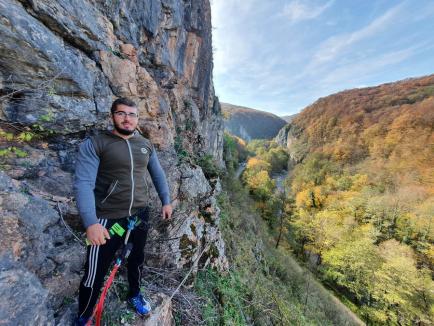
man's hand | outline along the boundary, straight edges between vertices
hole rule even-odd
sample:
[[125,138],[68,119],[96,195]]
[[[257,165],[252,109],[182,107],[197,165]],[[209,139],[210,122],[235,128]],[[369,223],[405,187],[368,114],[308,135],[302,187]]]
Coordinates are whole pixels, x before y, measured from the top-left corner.
[[171,218],[172,214],[172,206],[169,204],[162,206],[162,216],[163,220],[167,220]]
[[87,238],[92,245],[102,245],[106,243],[106,239],[110,239],[110,236],[106,228],[101,225],[101,224],[97,223],[96,224],[90,225],[86,230],[86,234]]

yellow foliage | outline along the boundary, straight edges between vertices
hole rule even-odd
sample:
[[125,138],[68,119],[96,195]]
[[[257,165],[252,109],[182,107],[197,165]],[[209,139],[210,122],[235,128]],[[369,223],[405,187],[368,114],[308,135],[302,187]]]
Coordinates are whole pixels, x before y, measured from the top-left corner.
[[429,246],[426,254],[429,260],[429,263],[434,266],[434,245],[432,244],[429,245]]
[[14,140],[14,134],[10,132],[6,132],[2,129],[0,127],[0,138],[2,138],[9,142],[13,140]]
[[315,252],[320,253],[324,250],[329,249],[337,243],[356,227],[357,224],[352,217],[344,213],[337,211],[322,210],[316,214],[312,222],[313,233],[314,237],[313,241],[315,250]]
[[353,181],[353,184],[351,188],[352,191],[359,191],[368,184],[368,175],[364,174],[357,174],[352,177]]
[[322,187],[317,186],[312,188],[306,189],[296,194],[296,206],[299,208],[320,208],[323,204],[326,198],[326,196],[322,188]]
[[324,185],[328,187],[332,190],[336,190],[337,188],[337,181],[335,176],[327,176],[325,180]]
[[270,195],[272,190],[274,186],[274,182],[269,176],[268,172],[266,171],[261,171],[251,176],[247,181],[248,187],[254,190],[263,189],[267,191],[270,191]]
[[[414,257],[413,250],[409,247],[396,241],[397,240],[391,239],[380,244],[378,250],[384,261],[381,267],[375,274],[379,284],[384,285],[376,288],[373,294],[376,299],[386,303],[390,307],[399,307],[399,314],[407,320],[410,321],[415,314],[422,315],[420,311],[424,311],[424,300],[432,301],[433,297],[433,283],[427,270],[418,270],[416,266],[416,261]],[[420,294],[416,293],[416,289]]]
[[258,157],[253,157],[248,160],[246,168],[247,171],[257,172],[263,170],[267,171],[268,173],[271,169],[271,164],[263,160],[256,158]]

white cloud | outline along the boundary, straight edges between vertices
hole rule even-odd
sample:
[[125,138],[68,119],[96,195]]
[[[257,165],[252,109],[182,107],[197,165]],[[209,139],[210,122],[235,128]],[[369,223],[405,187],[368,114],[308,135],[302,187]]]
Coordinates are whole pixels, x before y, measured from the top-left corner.
[[304,1],[300,0],[295,0],[285,5],[283,9],[283,15],[287,17],[291,23],[295,23],[306,20],[314,19],[319,16],[329,7],[333,4],[334,0],[329,1],[323,5],[316,5],[305,0]]
[[398,50],[376,55],[361,61],[354,61],[347,65],[339,67],[330,71],[326,76],[318,81],[319,84],[326,89],[335,88],[344,88],[355,87],[357,79],[366,79],[366,77],[377,73],[387,66],[392,66],[401,62],[413,56],[419,51],[423,50],[427,44],[420,44],[409,48]]
[[391,51],[381,54],[377,54],[359,61],[352,61],[347,64],[336,67],[335,65],[328,66],[327,70],[313,83],[309,84],[307,79],[301,82],[301,87],[292,89],[296,94],[295,99],[302,102],[302,96],[309,97],[313,99],[329,95],[347,89],[364,87],[368,86],[365,81],[372,80],[383,80],[382,82],[388,81],[378,75],[390,68],[407,60],[418,54],[423,53],[433,47],[430,42],[424,42],[408,48],[399,50]]
[[270,1],[256,0],[212,0],[212,11],[214,58],[214,79],[216,92],[222,101],[281,113],[297,110],[319,97],[348,88],[382,83],[403,76],[423,74],[429,64],[432,68],[433,36],[428,32],[433,29],[434,23],[428,18],[433,12],[434,4],[416,7],[408,0],[400,0],[387,5],[383,2],[380,4],[338,6],[335,0],[274,0]]
[[346,66],[347,67],[352,64],[356,67],[360,66],[360,56],[363,60],[363,51],[372,47],[360,47],[358,44],[364,41],[377,38],[381,32],[388,31],[402,16],[403,7],[405,3],[401,3],[391,8],[365,26],[350,33],[344,33],[332,36],[320,43],[314,52],[308,64],[304,66],[303,70],[292,78],[291,83],[293,86],[301,82],[317,76],[326,74],[332,69],[337,69],[336,67]]
[[398,15],[402,8],[402,3],[389,10],[366,26],[356,31],[331,37],[320,44],[319,48],[313,58],[312,64],[315,66],[324,62],[330,61],[343,52],[348,49],[354,44],[363,40],[376,36],[380,32],[396,21]]

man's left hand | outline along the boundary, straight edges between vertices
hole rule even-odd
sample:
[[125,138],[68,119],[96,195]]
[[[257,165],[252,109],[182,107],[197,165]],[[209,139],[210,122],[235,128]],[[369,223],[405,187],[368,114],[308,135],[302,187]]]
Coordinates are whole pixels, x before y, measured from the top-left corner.
[[172,210],[172,206],[169,204],[162,206],[162,216],[163,220],[167,220],[171,218],[173,209]]

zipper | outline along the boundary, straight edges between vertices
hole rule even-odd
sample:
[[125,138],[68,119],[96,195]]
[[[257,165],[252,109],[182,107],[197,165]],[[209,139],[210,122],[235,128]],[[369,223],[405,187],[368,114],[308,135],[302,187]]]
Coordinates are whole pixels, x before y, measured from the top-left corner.
[[146,205],[149,205],[150,200],[149,187],[149,186],[146,179],[146,175],[143,176],[144,183],[146,190]]
[[133,157],[130,144],[128,140],[126,139],[125,138],[126,143],[127,143],[130,156],[131,166],[131,200],[129,210],[129,214],[131,217],[131,211],[134,200],[134,189],[135,187],[133,171],[134,173],[134,166]]
[[101,204],[103,204],[113,192],[116,187],[118,183],[118,180],[116,180],[112,188],[108,194],[101,202]]

